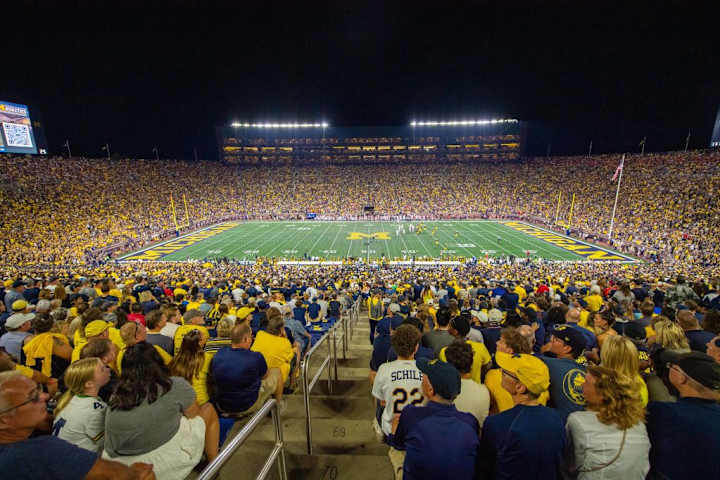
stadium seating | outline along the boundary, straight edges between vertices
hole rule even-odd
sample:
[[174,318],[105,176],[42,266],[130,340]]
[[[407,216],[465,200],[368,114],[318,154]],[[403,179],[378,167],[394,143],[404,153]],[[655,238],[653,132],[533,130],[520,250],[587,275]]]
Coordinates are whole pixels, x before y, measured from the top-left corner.
[[[579,237],[602,240],[607,238],[615,191],[611,178],[620,158],[615,155],[531,159],[517,164],[490,165],[444,164],[304,167],[300,169],[281,167],[272,169],[229,167],[213,162],[154,161],[150,160],[38,159],[0,155],[0,201],[7,207],[0,231],[0,261],[5,269],[43,265],[72,266],[105,258],[107,253],[125,251],[174,234],[175,228],[169,199],[173,196],[178,225],[190,224],[184,231],[231,218],[274,219],[302,219],[307,212],[316,212],[320,218],[351,218],[361,215],[363,204],[374,203],[376,216],[404,215],[410,218],[431,215],[437,218],[524,218],[538,224],[554,224],[559,194],[563,193],[558,217]],[[716,246],[720,211],[714,195],[718,188],[718,152],[675,152],[628,157],[616,216],[614,246],[627,253],[657,260],[669,271],[684,269],[687,274],[713,275],[720,263]],[[572,194],[576,196],[571,220],[569,209]],[[182,196],[187,200],[187,217]]]
[[[487,368],[496,368],[494,396],[512,392],[512,398],[495,399],[487,420],[501,418],[500,402],[545,403],[559,419],[564,407],[554,388],[569,395],[576,413],[598,412],[602,406],[584,409],[584,374],[594,377],[603,395],[619,395],[629,416],[603,425],[624,425],[636,445],[668,446],[659,440],[656,419],[664,412],[657,402],[698,396],[709,401],[701,422],[685,421],[678,442],[696,438],[707,427],[712,434],[692,451],[716,447],[720,417],[716,402],[720,399],[720,251],[717,247],[720,222],[720,152],[671,153],[627,157],[618,208],[613,247],[649,260],[640,264],[519,262],[482,262],[453,266],[397,267],[357,264],[307,266],[225,262],[197,263],[115,263],[107,257],[189,230],[227,219],[302,219],[309,210],[324,218],[361,219],[363,205],[374,204],[376,217],[517,218],[555,229],[570,229],[575,237],[606,242],[616,185],[611,180],[620,158],[616,155],[528,159],[516,164],[490,165],[455,164],[344,166],[288,168],[231,167],[212,162],[35,158],[0,155],[0,203],[5,207],[0,222],[0,346],[0,371],[16,370],[51,392],[64,389],[59,351],[104,339],[127,356],[125,345],[147,341],[145,328],[127,322],[149,323],[147,329],[159,329],[150,312],[161,309],[178,322],[187,324],[150,333],[185,354],[198,346],[202,363],[228,344],[227,325],[244,323],[248,331],[269,330],[269,315],[286,316],[280,342],[299,333],[289,328],[294,301],[310,304],[313,298],[332,293],[362,304],[375,292],[382,298],[382,315],[443,330],[461,344],[468,343],[474,373],[485,382]],[[387,444],[378,441],[373,426],[376,410],[371,394],[370,358],[381,347],[370,345],[367,311],[362,313],[350,341],[348,359],[339,361],[333,392],[320,380],[311,396],[313,455],[307,453],[303,388],[288,380],[281,408],[289,478],[393,478]],[[273,445],[276,430],[267,418],[223,467],[219,478],[253,478]],[[207,388],[207,370],[193,377],[187,391],[205,392],[206,409],[220,412],[220,436],[227,445],[248,419],[229,419]],[[635,460],[634,468],[669,477],[662,457],[644,451],[623,457],[621,464]],[[682,463],[697,469],[700,479],[720,470],[716,461]],[[167,352],[157,357],[182,374],[194,360],[171,362]],[[530,381],[513,368],[516,360],[537,374]],[[569,413],[577,429],[595,420]],[[436,353],[422,340],[425,349],[454,365],[451,352]],[[558,382],[556,360],[571,364]],[[314,343],[323,338],[312,325],[305,326]],[[6,354],[19,343],[23,353],[13,360]],[[508,376],[527,387],[507,390]],[[291,365],[302,368],[298,344]],[[23,349],[42,334],[48,342]],[[182,337],[193,329],[199,330],[185,343]],[[644,422],[646,408],[658,414]],[[112,365],[121,382],[123,372]],[[201,464],[188,477],[197,477]]]

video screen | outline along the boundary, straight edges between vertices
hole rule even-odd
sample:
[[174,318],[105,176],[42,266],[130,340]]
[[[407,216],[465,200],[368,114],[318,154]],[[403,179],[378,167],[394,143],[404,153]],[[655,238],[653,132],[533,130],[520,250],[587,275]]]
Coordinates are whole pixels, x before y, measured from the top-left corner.
[[15,153],[38,154],[28,107],[24,105],[8,102],[0,101],[0,153]]

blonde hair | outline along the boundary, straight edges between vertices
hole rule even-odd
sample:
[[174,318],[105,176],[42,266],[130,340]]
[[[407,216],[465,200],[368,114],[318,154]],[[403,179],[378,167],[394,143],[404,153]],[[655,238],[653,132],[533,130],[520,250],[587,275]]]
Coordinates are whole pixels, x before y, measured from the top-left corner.
[[218,323],[216,328],[218,337],[229,338],[231,334],[233,328],[235,324],[234,320],[229,315],[222,318]]
[[601,366],[614,370],[619,374],[627,376],[635,380],[639,373],[639,354],[637,348],[629,338],[617,335],[619,336],[610,336],[605,339],[601,351]]
[[80,395],[84,393],[86,382],[93,380],[97,366],[101,360],[96,357],[89,357],[77,361],[68,366],[64,374],[64,380],[67,390],[61,397],[54,412],[56,416],[62,409],[66,407],[75,395]]
[[677,350],[684,349],[689,349],[689,344],[684,332],[680,326],[671,321],[662,321],[655,325],[657,343],[658,343],[665,348]]
[[596,379],[596,387],[602,398],[600,405],[592,406],[588,405],[587,409],[595,411],[598,419],[602,423],[608,425],[616,425],[620,430],[625,430],[645,421],[645,412],[639,391],[630,377],[623,375],[612,369],[601,366],[587,366],[587,373]]

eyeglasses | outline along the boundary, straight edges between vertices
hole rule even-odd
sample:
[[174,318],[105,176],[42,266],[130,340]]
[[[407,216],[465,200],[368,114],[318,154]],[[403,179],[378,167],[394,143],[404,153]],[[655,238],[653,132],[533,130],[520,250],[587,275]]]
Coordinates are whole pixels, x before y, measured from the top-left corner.
[[0,411],[0,415],[1,415],[21,407],[29,403],[36,403],[40,401],[40,396],[43,392],[42,385],[37,384],[35,389],[31,395],[26,401],[21,403],[17,405],[4,410]]

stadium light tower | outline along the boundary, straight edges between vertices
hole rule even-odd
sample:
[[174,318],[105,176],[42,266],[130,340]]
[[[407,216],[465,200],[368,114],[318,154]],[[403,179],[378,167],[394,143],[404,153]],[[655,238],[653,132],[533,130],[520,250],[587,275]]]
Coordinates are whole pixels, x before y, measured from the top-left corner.
[[479,119],[471,120],[449,121],[418,121],[414,120],[410,122],[410,126],[414,128],[417,127],[456,126],[477,126],[494,124],[517,123],[518,119],[509,118],[507,119]]
[[234,121],[229,125],[234,128],[244,128],[283,129],[306,128],[320,128],[325,129],[329,127],[329,123],[325,121],[321,122],[306,122],[300,123],[296,122],[292,123],[278,123],[274,122],[258,123],[242,123],[238,121]]

